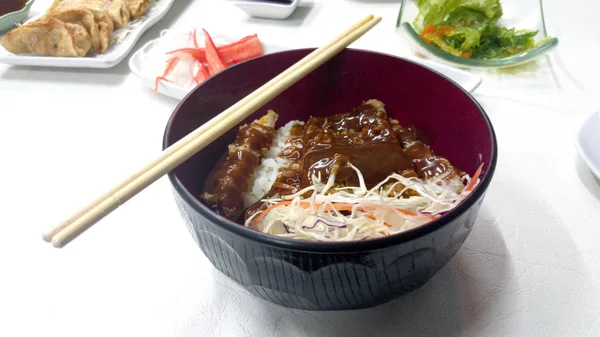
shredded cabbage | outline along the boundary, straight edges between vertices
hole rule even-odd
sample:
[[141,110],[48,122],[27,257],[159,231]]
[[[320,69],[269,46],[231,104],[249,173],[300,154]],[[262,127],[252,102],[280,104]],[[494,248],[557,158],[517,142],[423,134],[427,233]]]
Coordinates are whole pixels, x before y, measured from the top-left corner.
[[[256,213],[244,222],[246,226],[254,226],[262,232],[286,238],[317,241],[347,241],[371,239],[397,234],[423,225],[441,216],[452,209],[469,195],[479,183],[478,177],[471,189],[463,188],[469,185],[472,178],[466,174],[459,180],[447,182],[442,175],[426,181],[416,178],[407,178],[397,174],[392,174],[371,189],[366,188],[362,174],[355,166],[349,164],[357,173],[361,186],[332,189],[336,174],[331,174],[327,182],[322,184],[320,177],[313,177],[313,185],[306,188],[292,195],[276,198],[263,199],[262,201],[272,206],[263,212],[267,212],[257,224],[253,223],[261,216],[261,212]],[[409,190],[414,191],[415,196],[405,197],[404,192]],[[399,193],[395,187],[399,185],[405,186]],[[310,192],[310,197],[304,197]]]

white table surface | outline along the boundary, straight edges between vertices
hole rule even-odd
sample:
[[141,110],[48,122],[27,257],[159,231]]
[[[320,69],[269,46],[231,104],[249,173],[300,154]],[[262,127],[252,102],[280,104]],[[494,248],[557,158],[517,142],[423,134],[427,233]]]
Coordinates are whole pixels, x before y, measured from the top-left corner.
[[[155,97],[130,74],[126,61],[109,70],[74,70],[0,66],[0,199],[0,336],[145,336],[600,336],[600,186],[576,154],[574,137],[583,120],[599,105],[600,83],[598,26],[599,1],[545,1],[549,33],[560,38],[560,45],[551,56],[513,71],[481,72],[483,84],[474,94],[487,110],[497,133],[499,145],[498,167],[473,232],[455,257],[421,289],[380,307],[358,311],[320,313],[286,309],[254,298],[212,267],[189,235],[176,209],[168,181],[163,178],[64,249],[58,251],[42,241],[40,233],[159,153],[164,126],[177,101],[162,97]],[[219,0],[178,0],[168,15],[142,37],[135,49],[167,28],[204,27],[223,34],[257,32],[262,39],[295,47],[319,45],[368,12],[384,16],[384,21],[353,46],[408,56],[405,44],[393,33],[398,1],[337,0],[305,1],[288,21],[253,20],[231,5]],[[44,11],[51,0],[36,0],[31,15]]]

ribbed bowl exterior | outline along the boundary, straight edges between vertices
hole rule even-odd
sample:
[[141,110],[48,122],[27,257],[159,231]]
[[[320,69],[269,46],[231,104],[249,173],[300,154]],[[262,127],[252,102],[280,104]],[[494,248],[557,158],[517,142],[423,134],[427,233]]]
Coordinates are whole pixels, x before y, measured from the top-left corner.
[[256,296],[286,307],[309,310],[344,310],[366,308],[384,303],[419,288],[439,270],[458,250],[471,231],[483,197],[465,213],[439,229],[405,244],[359,253],[326,253],[304,252],[271,247],[248,239],[226,230],[199,214],[182,197],[175,193],[176,202],[191,235],[214,266]]

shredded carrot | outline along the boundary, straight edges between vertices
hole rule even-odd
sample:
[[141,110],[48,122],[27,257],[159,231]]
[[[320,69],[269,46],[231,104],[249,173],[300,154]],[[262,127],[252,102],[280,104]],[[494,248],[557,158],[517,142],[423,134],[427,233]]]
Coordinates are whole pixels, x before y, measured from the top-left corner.
[[377,219],[377,218],[369,214],[363,214],[363,216],[371,220],[376,221]]
[[396,209],[397,211],[406,215],[415,216],[417,215],[417,213],[413,211],[397,208]]
[[[268,207],[253,219],[252,222],[253,225],[260,222],[270,211],[277,207],[290,205],[292,201],[282,201],[272,205]],[[351,211],[356,204],[348,203],[337,203],[333,204],[329,204],[325,206],[324,211],[331,211],[335,210],[340,211]],[[430,219],[436,219],[435,215],[429,214],[417,213],[409,210],[401,209],[397,208],[398,211],[406,215],[413,216],[417,216],[421,215],[426,217]],[[310,202],[300,202],[299,206],[306,209],[310,207]],[[374,207],[368,207],[360,206],[356,209],[364,211],[376,208]],[[374,216],[367,214],[362,215],[372,220],[377,220]],[[390,227],[392,226],[384,222],[385,226]],[[323,204],[314,204],[319,207]]]
[[173,50],[166,53],[168,55],[179,53],[184,53],[188,54],[193,57],[196,61],[205,63],[207,60],[206,61],[205,49],[203,48],[182,48],[174,50]]
[[200,62],[198,62],[198,69],[194,77],[194,80],[196,84],[198,84],[204,81],[208,78],[210,77],[209,73],[204,64]]
[[413,211],[397,208],[396,209],[397,211],[403,214],[411,216],[424,216],[430,219],[436,219],[436,216],[435,216],[431,214],[422,213],[418,213]]
[[440,26],[442,27],[438,27],[435,31],[435,35],[436,35],[439,37],[443,37],[449,33],[452,29],[450,26]]
[[470,58],[472,55],[472,51],[467,52],[463,53],[463,57],[468,58]]
[[154,90],[153,92],[153,96],[157,96],[158,90],[158,86],[160,81],[166,79],[163,77],[156,77],[155,82]]
[[160,81],[169,81],[167,77],[173,70],[177,64],[180,60],[180,57],[174,57],[167,60],[167,65],[164,72],[162,76],[160,76],[156,77],[155,82],[154,96],[156,96],[158,91],[158,86]]
[[168,60],[167,61],[167,66],[163,74],[163,77],[165,77],[169,75],[173,70],[180,60],[180,57],[174,57]]
[[196,48],[200,47],[198,45],[196,34],[197,33],[197,29],[195,27],[192,33],[193,35],[192,34],[193,39],[193,43],[195,47]]
[[[355,205],[356,204],[346,203],[335,203],[335,205],[326,205],[325,209],[323,210],[328,211],[333,211],[334,209],[338,211],[351,211]],[[361,209],[360,207],[357,209]]]
[[[371,220],[376,221],[377,221],[377,218],[375,216],[368,214],[363,214],[363,216]],[[382,224],[388,227],[390,227],[392,226],[385,222]]]
[[427,35],[432,34],[435,32],[435,28],[434,24],[429,24],[422,32],[420,35],[427,43],[431,43],[431,40],[426,37]]
[[291,204],[291,201],[283,201],[274,204],[268,207],[258,215],[252,220],[252,224],[255,224],[261,221],[269,212],[275,208],[282,206]]
[[157,77],[155,81],[155,85],[154,96],[156,96],[158,91],[158,85],[160,81],[168,82],[172,83],[172,81],[166,78],[161,76],[162,77]]
[[433,24],[429,24],[423,31],[421,34],[423,35],[433,33],[435,30],[435,25]]
[[476,171],[474,175],[465,189],[467,192],[473,189],[474,186],[482,172],[483,164],[483,162]]

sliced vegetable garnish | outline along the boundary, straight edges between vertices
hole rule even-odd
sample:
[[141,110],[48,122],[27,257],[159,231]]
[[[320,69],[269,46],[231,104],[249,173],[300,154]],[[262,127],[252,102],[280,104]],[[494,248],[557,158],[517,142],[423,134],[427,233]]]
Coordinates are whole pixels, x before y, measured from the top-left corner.
[[[353,203],[336,203],[326,204],[322,208],[323,204],[319,203],[315,203],[314,205],[316,209],[321,209],[326,212],[339,211],[351,211],[355,209],[361,211],[370,211],[375,210],[378,206],[366,206]],[[252,224],[255,224],[259,222],[272,210],[278,207],[291,205],[292,201],[280,201],[268,207],[253,219]],[[420,213],[413,211],[399,208],[395,208],[395,210],[405,215],[414,217],[423,216],[432,220],[437,218],[433,214]],[[307,209],[311,207],[310,202],[300,202],[296,205],[304,209]],[[366,213],[362,215],[372,220],[376,220],[376,218]]]
[[[205,38],[205,45],[201,48],[197,40],[197,31],[195,29],[187,33],[185,41],[187,42],[179,48],[172,50],[164,50],[163,52],[167,59],[163,68],[164,72],[156,77],[155,86],[155,96],[157,92],[160,81],[168,81],[183,87],[191,87],[200,83],[229,66],[264,54],[262,45],[256,34],[250,35],[232,43],[220,46],[216,46],[212,38],[206,30],[203,30]],[[181,37],[175,35],[167,37],[167,33],[161,35],[165,39],[177,39]],[[179,62],[184,64],[174,72],[172,71]],[[187,77],[184,69],[190,69]]]
[[193,57],[196,61],[200,62],[205,63],[207,62],[206,58],[205,49],[203,48],[180,48],[182,49],[177,49],[166,53],[167,55],[178,54],[187,54]]
[[206,67],[203,63],[198,62],[198,68],[194,77],[194,81],[198,84],[202,82],[210,77],[210,75]]
[[224,63],[228,65],[232,65],[241,62],[263,55],[264,51],[263,50],[262,45],[256,34],[245,37],[237,42],[220,47],[217,49]]
[[[363,216],[373,221],[377,221],[377,218],[375,216],[368,214],[363,214]],[[391,225],[390,225],[385,222],[383,222],[383,225],[387,227],[391,227]],[[383,234],[385,234],[384,232]]]
[[203,29],[205,37],[205,49],[207,62],[210,75],[213,75],[223,70],[227,67],[221,58],[213,41],[211,37],[207,31]]
[[474,188],[476,182],[478,181],[479,177],[481,174],[483,166],[483,162],[478,168],[475,173],[472,179],[470,180],[468,185],[466,186],[465,191],[469,192],[470,191]]
[[[236,42],[226,45],[216,47],[218,53],[223,62],[228,66],[238,63],[263,55],[264,51],[261,43],[256,34],[254,35],[248,36]],[[206,55],[206,49],[195,47],[193,48],[182,48],[167,52],[168,55],[175,54],[187,54],[191,56],[197,61],[205,63],[207,62]]]
[[192,33],[192,40],[195,48],[199,48],[199,46],[197,40],[197,30],[195,27]]
[[[326,184],[317,178],[313,177],[313,184],[292,195],[262,200],[269,206],[255,213],[246,220],[245,225],[266,233],[290,238],[323,241],[348,241],[389,236],[424,225],[446,214],[467,197],[479,182],[482,168],[481,166],[472,178],[465,174],[462,178],[435,177],[424,181],[414,178],[407,178],[394,173],[372,188],[367,190],[364,186],[331,188],[330,183],[335,180],[335,174],[331,174]],[[414,192],[408,196],[392,192],[397,183]],[[360,171],[356,169],[359,179],[363,179]]]
[[169,81],[166,77],[170,74],[181,59],[181,58],[176,56],[167,60],[167,64],[162,76],[160,76],[156,77],[155,83],[154,96],[156,96],[158,91],[158,86],[160,81]]
[[163,74],[163,77],[165,77],[169,75],[173,70],[181,58],[179,57],[173,57],[167,61],[168,64]]
[[429,43],[432,42],[426,37],[429,33],[430,34],[434,33],[435,29],[435,27],[433,24],[429,24],[421,33],[420,35],[425,41]]

